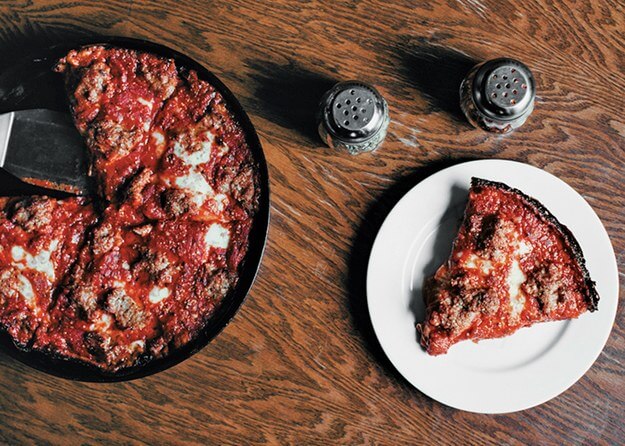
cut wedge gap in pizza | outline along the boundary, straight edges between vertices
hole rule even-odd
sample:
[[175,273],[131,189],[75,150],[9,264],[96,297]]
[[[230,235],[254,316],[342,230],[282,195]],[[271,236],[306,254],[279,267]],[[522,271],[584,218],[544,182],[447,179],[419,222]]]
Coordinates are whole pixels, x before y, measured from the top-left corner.
[[452,345],[467,339],[478,340],[504,337],[535,323],[576,318],[585,312],[597,310],[599,297],[586,267],[581,248],[569,229],[563,225],[538,201],[502,183],[473,178],[463,221],[448,260],[424,284],[424,297],[426,308],[425,322],[417,324],[423,346],[430,355],[445,354]]

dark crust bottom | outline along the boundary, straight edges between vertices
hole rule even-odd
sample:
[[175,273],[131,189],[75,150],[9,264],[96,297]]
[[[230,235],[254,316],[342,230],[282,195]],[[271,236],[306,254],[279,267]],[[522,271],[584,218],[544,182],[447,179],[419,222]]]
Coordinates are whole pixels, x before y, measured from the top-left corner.
[[586,287],[588,291],[587,296],[588,310],[594,313],[598,308],[599,296],[596,290],[596,283],[591,279],[590,274],[586,267],[586,264],[583,252],[578,242],[567,226],[563,224],[537,200],[527,195],[519,190],[502,183],[484,179],[472,177],[471,182],[471,188],[488,187],[492,187],[520,196],[527,205],[535,209],[542,218],[553,225],[562,235],[573,254],[575,260],[581,269]]

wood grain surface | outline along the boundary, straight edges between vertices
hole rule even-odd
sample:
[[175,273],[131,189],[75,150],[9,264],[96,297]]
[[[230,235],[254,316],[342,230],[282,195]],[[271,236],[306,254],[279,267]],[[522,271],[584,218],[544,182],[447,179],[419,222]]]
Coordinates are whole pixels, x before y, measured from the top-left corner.
[[[8,444],[372,444],[622,444],[625,440],[625,321],[622,298],[614,329],[602,354],[587,374],[564,394],[538,407],[511,415],[478,415],[448,408],[419,393],[392,368],[374,337],[366,307],[365,285],[367,260],[376,233],[390,209],[406,191],[431,173],[465,159],[508,158],[536,165],[564,179],[588,200],[607,228],[615,248],[621,277],[625,275],[625,114],[625,6],[618,1],[380,0],[354,1],[235,0],[223,1],[0,1],[0,69],[7,69],[15,59],[37,48],[79,37],[116,35],[148,39],[183,52],[211,69],[236,94],[257,128],[269,162],[272,193],[272,221],[265,258],[248,300],[226,330],[199,354],[168,371],[136,381],[113,384],[71,382],[40,373],[4,355],[0,356],[0,442]],[[539,88],[535,112],[520,130],[504,138],[471,128],[459,112],[457,88],[465,72],[477,61],[504,55],[520,58],[532,68]],[[325,148],[316,135],[313,115],[321,94],[336,81],[354,78],[375,84],[389,102],[392,120],[385,144],[375,153],[354,157]]]

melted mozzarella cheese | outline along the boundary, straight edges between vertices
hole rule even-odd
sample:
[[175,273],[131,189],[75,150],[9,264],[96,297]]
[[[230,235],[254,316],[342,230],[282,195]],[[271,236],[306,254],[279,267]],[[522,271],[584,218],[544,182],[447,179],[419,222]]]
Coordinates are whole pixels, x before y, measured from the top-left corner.
[[113,318],[110,314],[106,313],[102,313],[96,318],[92,322],[89,327],[91,331],[105,332],[105,331],[109,330],[113,323]]
[[484,260],[481,264],[480,268],[483,273],[486,274],[490,273],[492,271],[493,267],[491,262],[487,260]]
[[58,240],[53,240],[50,244],[48,250],[43,250],[38,254],[31,259],[33,260],[27,259],[28,266],[47,275],[50,280],[54,280],[55,275],[54,266],[50,258],[52,253],[56,250],[58,246]]
[[186,175],[177,177],[175,181],[175,185],[188,192],[193,203],[199,208],[203,207],[208,200],[212,200],[214,208],[217,212],[223,211],[227,200],[227,196],[223,194],[216,194],[213,188],[208,183],[202,174],[193,169]]
[[523,273],[517,260],[513,260],[506,280],[508,287],[510,302],[511,315],[513,318],[519,316],[523,310],[525,305],[525,297],[521,291],[521,285],[525,282],[526,278],[525,274]]
[[153,106],[154,105],[152,101],[144,99],[145,98],[140,97],[136,100],[138,100],[138,102],[145,106],[149,108],[150,112],[152,110]]
[[27,304],[32,309],[37,309],[36,307],[35,294],[31,282],[24,276],[18,273],[14,275],[12,270],[5,270],[0,276],[0,284],[4,287],[6,287],[18,293],[23,297]]
[[182,188],[194,193],[209,195],[214,195],[214,192],[212,188],[201,173],[196,171],[192,170],[189,174],[182,176],[176,178],[175,183],[178,187]]
[[544,293],[546,296],[546,303],[543,299],[544,308],[545,312],[549,313],[553,311],[557,308],[558,304],[558,291],[559,285],[556,281],[556,283],[551,283],[544,289]]
[[196,206],[198,208],[202,207],[205,202],[206,196],[202,194],[194,193],[192,193],[190,199],[191,197],[191,200]]
[[182,146],[179,142],[176,142],[173,147],[173,151],[175,155],[188,165],[193,166],[209,162],[214,141],[215,138],[213,134],[206,132],[208,140],[201,143],[199,148],[201,149],[191,152],[186,148]]
[[29,306],[31,307],[35,305],[35,296],[31,282],[21,274],[17,276],[18,280],[17,290],[24,298]]
[[523,256],[530,253],[532,250],[532,246],[524,241],[520,241],[518,247],[515,252],[518,256]]
[[21,269],[28,267],[37,271],[41,272],[47,276],[49,280],[53,281],[55,277],[55,268],[54,264],[51,260],[51,254],[58,248],[59,240],[53,240],[50,244],[47,250],[40,251],[37,255],[33,256],[27,252],[20,246],[13,246],[11,250],[11,254],[14,261],[18,263],[17,267]]
[[190,168],[187,174],[176,177],[172,180],[167,179],[166,184],[170,186],[172,185],[187,192],[191,200],[197,208],[202,208],[208,202],[212,210],[221,213],[227,204],[228,198],[224,193],[217,193],[208,182],[197,166],[204,164],[210,161],[213,150],[217,150],[217,154],[223,154],[227,148],[221,144],[217,147],[215,143],[216,137],[212,132],[206,132],[204,136],[208,139],[200,144],[200,149],[193,152],[191,152],[179,142],[175,142],[173,148],[174,155],[183,161]]
[[115,280],[113,283],[113,288],[116,289],[120,289],[126,292],[126,283],[123,282],[119,280]]
[[221,225],[217,223],[212,223],[208,229],[204,237],[204,241],[208,249],[212,247],[226,249],[228,246],[230,235],[229,230]]
[[165,136],[160,131],[156,130],[154,130],[151,135],[158,145],[162,145],[165,141]]
[[22,247],[18,246],[13,246],[11,250],[11,253],[13,260],[19,262],[23,260],[26,254],[26,253]]
[[213,209],[218,212],[222,212],[225,206],[225,202],[227,201],[227,196],[223,194],[217,194],[213,196],[196,193],[191,193],[191,201],[195,204],[197,208],[201,208],[206,203],[208,199],[213,199]]
[[225,203],[227,200],[227,196],[223,194],[216,194],[214,197],[216,208],[220,213],[224,208]]
[[520,294],[515,297],[510,299],[510,315],[512,319],[517,319],[525,308],[526,299],[523,294]]
[[161,302],[161,301],[169,296],[170,292],[168,288],[161,288],[156,286],[155,285],[150,292],[148,297],[150,302],[154,304]]
[[482,258],[474,254],[470,254],[467,258],[464,264],[466,268],[476,269],[480,269],[481,273],[488,274],[493,268],[492,262],[490,260]]
[[513,260],[510,269],[507,279],[508,288],[510,297],[515,297],[519,294],[520,290],[520,286],[525,282],[526,278],[517,260]]

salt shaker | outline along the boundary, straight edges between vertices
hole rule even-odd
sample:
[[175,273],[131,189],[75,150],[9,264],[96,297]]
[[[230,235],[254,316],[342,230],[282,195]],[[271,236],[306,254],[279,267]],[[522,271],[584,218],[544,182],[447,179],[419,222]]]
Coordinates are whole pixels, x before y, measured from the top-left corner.
[[516,60],[508,58],[500,58],[484,62],[473,67],[463,81],[460,88],[460,101],[462,110],[471,124],[490,132],[499,133],[507,133],[521,126],[534,109],[535,83],[531,72],[527,66]]
[[322,96],[317,115],[318,133],[328,146],[354,154],[373,151],[381,144],[385,137],[390,120],[387,103],[380,94],[373,86],[357,81],[339,82]]

